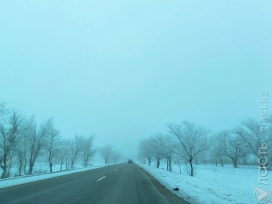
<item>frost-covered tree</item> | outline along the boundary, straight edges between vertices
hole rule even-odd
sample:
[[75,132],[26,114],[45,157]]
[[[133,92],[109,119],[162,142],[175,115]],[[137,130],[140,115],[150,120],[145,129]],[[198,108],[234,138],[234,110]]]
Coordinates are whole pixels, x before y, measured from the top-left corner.
[[259,122],[251,117],[250,119],[244,120],[240,123],[242,124],[235,129],[234,128],[234,133],[238,135],[247,145],[249,147],[250,153],[256,156],[257,157],[259,157],[259,149],[262,145],[264,143],[268,143],[269,141],[269,136],[268,131],[263,131],[262,125],[261,127]]
[[143,139],[145,140],[141,140],[139,144],[138,149],[139,154],[138,157],[143,158],[145,158],[148,162],[149,166],[151,164],[153,157],[152,145],[152,141],[149,139]]
[[106,145],[99,149],[99,152],[103,159],[104,159],[105,163],[105,164],[109,163],[110,157],[112,156],[113,150],[113,146],[110,144],[106,144]]
[[150,137],[148,141],[150,144],[149,143],[151,150],[150,148],[152,156],[156,159],[156,167],[159,168],[160,166],[161,159],[165,158],[164,157],[163,146],[163,139],[161,133],[159,133],[155,135],[151,137]]
[[0,107],[0,161],[0,167],[1,167],[3,171],[1,177],[1,178],[5,178],[9,176],[9,171],[11,167],[13,158],[15,152],[19,146],[20,139],[22,136],[22,130],[23,132],[22,125],[23,117],[18,111],[12,110],[11,111],[5,108],[4,104],[1,104]]
[[238,160],[246,156],[249,152],[250,151],[248,147],[245,143],[243,139],[242,139],[232,131],[229,131],[225,130],[227,131],[222,131],[218,133],[218,138],[220,138],[220,140],[217,148],[221,150],[222,156],[226,156],[226,157],[230,158],[233,163],[233,165],[236,169],[238,166]]
[[189,164],[188,173],[190,176],[194,176],[194,169],[193,162],[196,157],[202,152],[209,148],[209,145],[207,141],[207,137],[209,133],[210,132],[203,127],[191,122],[187,121],[183,121],[182,123],[178,124],[171,123],[167,125],[168,131],[170,133],[175,137],[176,142],[173,148],[176,154],[177,154],[185,160]]
[[47,134],[45,143],[45,149],[47,150],[49,167],[50,168],[50,172],[52,172],[53,162],[53,160],[57,155],[59,151],[59,145],[61,137],[60,136],[60,131],[57,129],[56,128],[54,124],[53,118],[52,118],[47,121]]
[[73,168],[76,160],[77,159],[79,154],[81,150],[81,145],[80,136],[76,135],[75,136],[72,141],[71,139],[68,143],[68,144],[70,148],[70,156],[71,168]]
[[89,136],[84,136],[82,134],[79,138],[81,145],[80,144],[81,148],[81,154],[84,162],[84,166],[87,166],[92,158],[93,158],[97,150],[93,145],[94,137],[93,135]]
[[113,163],[115,163],[121,160],[123,156],[121,153],[116,150],[115,149],[112,153],[112,154],[111,158]]
[[50,119],[41,124],[38,128],[33,115],[28,121],[27,127],[25,133],[26,138],[27,137],[27,146],[29,158],[28,164],[29,162],[29,167],[28,174],[32,174],[33,170],[36,160],[46,146],[47,139],[50,128]]

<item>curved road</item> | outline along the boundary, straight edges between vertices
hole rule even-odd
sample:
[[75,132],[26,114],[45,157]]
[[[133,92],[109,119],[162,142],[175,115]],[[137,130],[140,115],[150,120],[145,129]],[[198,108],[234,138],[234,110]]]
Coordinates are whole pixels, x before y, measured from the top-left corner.
[[6,188],[0,190],[0,203],[11,204],[190,204],[168,190],[147,173],[134,164],[123,163],[123,164],[112,165],[105,167],[72,174],[39,181]]

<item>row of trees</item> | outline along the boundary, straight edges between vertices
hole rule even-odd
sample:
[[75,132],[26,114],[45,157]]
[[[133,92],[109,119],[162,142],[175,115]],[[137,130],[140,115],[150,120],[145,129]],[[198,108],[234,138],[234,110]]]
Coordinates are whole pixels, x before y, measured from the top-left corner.
[[[18,171],[18,175],[27,174],[32,174],[34,166],[38,158],[40,157],[44,158],[49,167],[51,173],[52,172],[54,163],[60,164],[60,172],[65,164],[66,170],[74,167],[76,161],[82,162],[85,166],[89,165],[91,160],[98,151],[101,155],[105,160],[105,164],[111,161],[117,162],[121,158],[121,154],[116,151],[114,151],[112,145],[106,145],[102,149],[94,147],[94,136],[76,135],[70,139],[66,139],[62,138],[59,130],[55,126],[53,118],[50,118],[39,125],[36,123],[34,115],[30,118],[25,118],[23,114],[19,111],[7,109],[4,103],[0,103],[0,166],[2,170],[1,178],[6,178],[10,176],[10,169],[16,165]],[[108,147],[110,147],[107,155],[103,154]]]
[[[227,159],[231,161],[234,167],[237,168],[239,163],[247,164],[250,160],[257,165],[260,163],[264,164],[264,158],[260,152],[264,144],[271,148],[272,144],[272,124],[269,122],[267,123],[267,127],[265,131],[261,125],[260,127],[260,122],[252,118],[240,122],[242,123],[236,127],[230,130],[225,130],[215,134],[212,137],[212,144],[209,152],[211,156],[214,160],[217,165],[218,159],[223,167],[223,161]],[[272,159],[272,155],[268,148],[266,151],[264,151],[269,161],[264,165],[271,167]],[[270,120],[266,120],[271,121],[272,115],[271,115]],[[260,160],[258,163],[258,158]]]
[[187,121],[183,121],[182,123],[178,124],[171,123],[167,125],[168,134],[159,133],[147,139],[140,142],[139,149],[139,158],[143,159],[147,159],[149,166],[153,158],[155,159],[157,168],[161,167],[160,166],[160,162],[164,157],[167,162],[167,170],[172,170],[172,159],[174,158],[179,161],[181,160],[185,161],[188,165],[188,172],[192,177],[194,174],[194,169],[193,162],[197,156],[207,149],[208,149],[209,145],[207,139],[209,131],[202,127],[194,123]]
[[113,149],[113,146],[111,144],[107,144],[105,145],[99,149],[99,152],[101,156],[104,160],[105,164],[111,163],[109,162],[115,163],[119,161],[123,158],[123,155],[119,152]]
[[[231,162],[236,169],[239,163],[247,164],[248,159],[254,161],[253,163],[258,164],[258,157],[264,164],[264,158],[260,156],[259,151],[264,143],[271,147],[272,143],[272,127],[271,123],[267,123],[267,130],[263,131],[259,121],[251,118],[243,121],[235,128],[214,133],[195,123],[187,121],[177,124],[173,123],[167,124],[167,134],[158,133],[148,138],[141,141],[138,148],[138,157],[142,162],[146,162],[150,165],[152,161],[155,161],[157,167],[159,169],[161,160],[165,158],[167,165],[167,170],[171,170],[172,161],[178,164],[185,163],[187,171],[190,176],[194,176],[194,166],[199,164],[201,162],[204,164],[211,163],[218,164],[218,162],[223,166],[225,162]],[[272,155],[270,150],[266,156],[272,164]]]

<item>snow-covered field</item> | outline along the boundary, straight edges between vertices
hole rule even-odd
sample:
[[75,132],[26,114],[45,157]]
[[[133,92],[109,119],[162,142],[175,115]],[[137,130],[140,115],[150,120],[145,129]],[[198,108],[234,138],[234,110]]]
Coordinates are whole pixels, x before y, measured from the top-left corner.
[[[159,170],[153,164],[150,166],[138,163],[138,165],[148,172],[168,189],[182,197],[189,202],[193,204],[255,204],[259,203],[254,199],[254,189],[251,184],[252,182],[257,187],[259,186],[258,179],[260,177],[258,173],[258,168],[234,168],[230,166],[223,167],[219,166],[203,165],[198,165],[196,168],[196,175],[193,177],[188,176],[183,165],[181,174],[179,174],[179,169],[177,165],[173,165],[173,172],[166,171],[166,165],[162,164]],[[180,190],[178,191],[173,191],[177,186]],[[272,177],[268,176],[270,181]],[[269,188],[271,188],[271,184],[269,184]]]

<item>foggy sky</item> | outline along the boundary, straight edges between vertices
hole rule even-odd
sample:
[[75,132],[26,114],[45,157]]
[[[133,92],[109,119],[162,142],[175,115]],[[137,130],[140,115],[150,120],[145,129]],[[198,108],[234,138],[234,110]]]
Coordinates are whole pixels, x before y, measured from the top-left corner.
[[198,123],[214,131],[235,127],[241,120],[250,117],[261,118],[260,105],[261,91],[271,90],[272,58],[272,2],[267,0],[227,1],[180,1],[145,1],[89,1],[62,1],[58,0],[30,1],[2,1],[0,8],[0,101],[5,102],[9,107],[18,109],[28,116],[35,114],[38,123],[53,116],[64,138],[70,138],[77,134],[96,134],[95,142],[97,146],[110,142],[117,149],[130,156],[135,155],[139,140],[147,137],[159,131],[164,132],[166,123],[188,120]]

